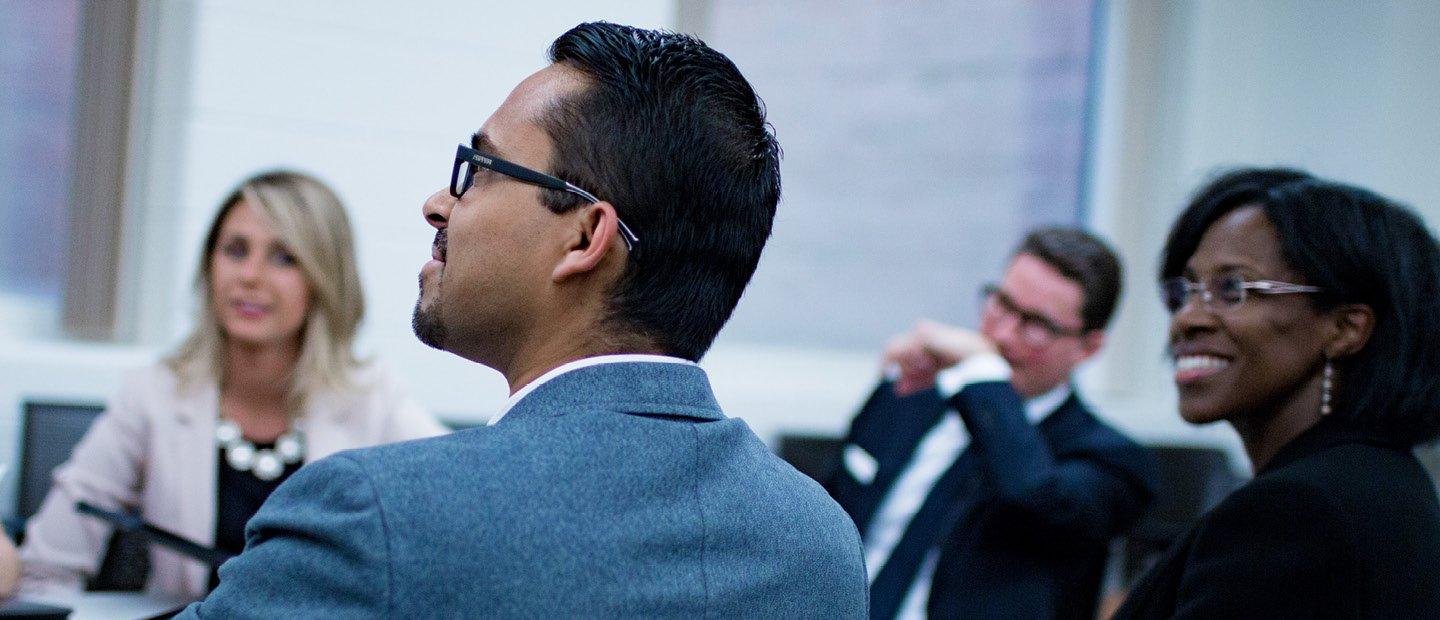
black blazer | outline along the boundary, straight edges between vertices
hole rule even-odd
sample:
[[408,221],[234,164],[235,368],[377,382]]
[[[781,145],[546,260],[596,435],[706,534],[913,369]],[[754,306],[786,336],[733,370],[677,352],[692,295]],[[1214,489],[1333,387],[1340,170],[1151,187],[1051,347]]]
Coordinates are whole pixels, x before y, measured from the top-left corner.
[[[940,548],[927,608],[930,617],[1094,618],[1109,541],[1135,523],[1152,497],[1156,476],[1151,458],[1144,449],[1094,417],[1075,394],[1037,426],[1025,418],[1023,401],[1007,382],[971,384],[946,403],[934,388],[897,399],[891,383],[882,381],[853,421],[844,449],[855,446],[872,456],[879,467],[867,485],[845,468],[843,455],[826,487],[864,533],[884,497],[909,462],[920,441],[950,406],[959,413],[970,434],[970,443],[926,500],[945,503],[944,516],[931,521],[935,531],[915,533],[928,537],[923,546]],[[872,590],[872,617],[884,615],[877,593]],[[915,530],[923,520],[918,514],[910,529]],[[889,560],[896,562],[903,540]]]
[[1351,428],[1332,418],[1321,422],[1282,448],[1252,482],[1234,492],[1180,540],[1134,589],[1116,618],[1440,618],[1440,506],[1433,485],[1409,448]]

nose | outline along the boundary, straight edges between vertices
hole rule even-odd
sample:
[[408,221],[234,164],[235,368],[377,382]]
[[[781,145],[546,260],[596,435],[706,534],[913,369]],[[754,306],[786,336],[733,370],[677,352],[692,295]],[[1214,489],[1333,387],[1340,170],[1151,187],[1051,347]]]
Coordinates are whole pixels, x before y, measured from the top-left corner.
[[1008,348],[1013,345],[1018,336],[1020,319],[1014,314],[1002,310],[987,313],[983,320],[982,331],[985,336],[998,346],[1002,348]]
[[447,227],[451,210],[457,201],[447,189],[441,189],[432,194],[425,202],[422,208],[423,215],[427,222],[438,230]]
[[1171,318],[1170,327],[1170,337],[1172,342],[1201,331],[1213,329],[1217,319],[1214,313],[1207,309],[1200,293],[1189,295],[1182,306],[1174,312]]
[[248,283],[252,283],[258,281],[265,267],[265,258],[261,252],[252,252],[241,261],[239,265],[239,274],[242,281]]

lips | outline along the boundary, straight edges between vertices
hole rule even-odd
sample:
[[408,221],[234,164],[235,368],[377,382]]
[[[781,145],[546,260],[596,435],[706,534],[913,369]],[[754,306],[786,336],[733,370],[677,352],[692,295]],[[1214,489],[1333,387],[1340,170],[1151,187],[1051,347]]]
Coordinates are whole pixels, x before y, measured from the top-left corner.
[[241,300],[235,300],[230,304],[237,314],[245,318],[260,318],[268,314],[271,310],[269,305],[251,301]]
[[437,231],[432,247],[432,258],[443,263],[446,259],[447,243],[447,229],[441,229]]

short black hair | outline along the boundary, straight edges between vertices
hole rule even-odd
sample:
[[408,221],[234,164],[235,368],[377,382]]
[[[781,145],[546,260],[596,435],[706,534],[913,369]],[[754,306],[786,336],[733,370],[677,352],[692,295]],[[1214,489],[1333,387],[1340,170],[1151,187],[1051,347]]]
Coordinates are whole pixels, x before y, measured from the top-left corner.
[[1084,298],[1081,313],[1084,331],[1104,329],[1114,313],[1122,290],[1123,277],[1121,264],[1115,252],[1102,240],[1089,232],[1073,227],[1047,227],[1033,230],[1023,239],[1011,256],[1030,255],[1043,261],[1080,286]]
[[1292,168],[1242,168],[1223,173],[1199,189],[1172,229],[1163,253],[1160,279],[1180,276],[1209,226],[1227,214],[1242,207],[1259,206],[1276,229],[1283,260],[1308,284],[1322,288],[1322,293],[1306,296],[1318,310],[1332,309],[1342,304],[1358,303],[1370,306],[1376,314],[1374,331],[1364,348],[1339,366],[1332,415],[1411,445],[1440,434],[1440,328],[1440,248],[1420,218],[1403,205],[1366,189],[1322,179]]
[[[657,344],[669,354],[696,361],[704,354],[732,312],[752,276],[771,230],[780,194],[779,148],[759,97],[731,60],[689,35],[597,22],[578,25],[555,40],[549,51],[551,62],[579,70],[590,82],[584,90],[554,104],[541,122],[554,144],[551,171],[611,203],[639,238],[638,247],[610,295],[609,320]],[[574,195],[546,190],[543,201],[554,212],[564,212],[580,204]]]

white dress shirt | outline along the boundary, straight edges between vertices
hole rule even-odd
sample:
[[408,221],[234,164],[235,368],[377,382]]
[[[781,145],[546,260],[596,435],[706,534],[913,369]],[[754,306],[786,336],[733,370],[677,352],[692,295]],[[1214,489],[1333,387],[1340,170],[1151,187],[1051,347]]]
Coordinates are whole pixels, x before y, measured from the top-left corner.
[[[864,536],[866,569],[872,583],[938,480],[951,466],[968,444],[969,436],[958,413],[948,408],[940,420],[922,439],[905,469],[897,479],[878,508]],[[995,354],[982,354],[970,357],[955,367],[939,373],[936,383],[941,396],[947,400],[969,384],[986,381],[1006,381],[1012,372],[1002,357]],[[930,549],[897,614],[897,618],[924,618],[933,575],[938,559],[938,549]],[[1033,423],[1038,423],[1057,409],[1070,395],[1069,384],[1062,384],[1049,392],[1025,401],[1026,417]]]
[[586,367],[610,363],[649,362],[658,363],[673,363],[699,366],[694,362],[676,357],[653,354],[615,354],[589,357],[569,362],[550,370],[513,393],[499,413],[488,421],[487,425],[494,426],[521,400],[543,384],[563,374]]

